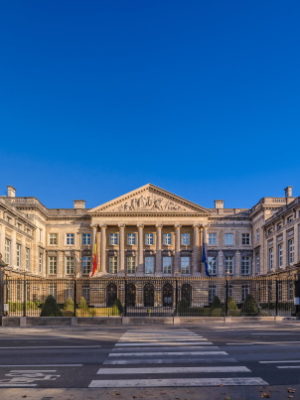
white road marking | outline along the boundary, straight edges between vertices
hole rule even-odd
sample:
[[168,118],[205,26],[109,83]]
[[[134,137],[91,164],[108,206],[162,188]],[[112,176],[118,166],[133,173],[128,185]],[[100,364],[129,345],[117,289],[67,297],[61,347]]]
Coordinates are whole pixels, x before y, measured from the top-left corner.
[[293,363],[300,363],[300,360],[273,360],[271,361],[259,361],[260,364],[277,364],[282,363],[280,364],[286,363],[284,364]]
[[262,379],[258,377],[236,377],[232,378],[188,378],[166,379],[145,379],[123,380],[92,380],[89,386],[91,388],[112,388],[119,387],[117,388],[126,387],[186,387],[209,386],[217,386],[222,385],[226,386],[249,385],[268,385],[268,383]]
[[169,358],[159,359],[155,358],[151,359],[140,359],[118,360],[106,360],[102,363],[105,365],[120,365],[141,364],[139,365],[146,364],[175,364],[182,363],[187,364],[198,363],[227,362],[234,362],[238,361],[234,358],[228,358],[224,355],[223,358],[213,358],[216,356],[209,358],[204,357],[177,359],[179,358]]
[[277,366],[278,369],[300,369],[300,365],[296,366],[295,365],[293,366]]
[[66,346],[53,346],[49,345],[51,346],[10,346],[0,347],[0,350],[20,350],[18,349],[24,350],[29,349],[27,350],[42,349],[90,349],[100,348],[103,346],[99,345],[88,345],[70,346],[72,345]]
[[147,346],[152,346],[150,345],[159,346],[167,346],[165,345],[172,346],[178,346],[187,345],[185,346],[194,345],[211,345],[214,343],[210,342],[200,342],[202,341],[194,342],[162,342],[158,341],[156,342],[119,342],[115,344],[115,347],[122,347],[129,346],[127,347]]
[[248,342],[244,343],[240,342],[232,342],[226,343],[226,345],[233,346],[242,346],[261,345],[285,345],[300,344],[300,341],[261,341],[258,341],[254,342]]
[[84,365],[82,364],[0,364],[0,368],[4,368],[23,367],[28,367],[32,368],[37,367],[81,367]]
[[196,346],[175,346],[163,346],[159,347],[155,346],[151,347],[133,347],[135,348],[127,347],[121,347],[113,348],[110,353],[120,352],[124,352],[141,351],[145,352],[150,351],[183,351],[190,350],[188,351],[197,350],[218,350],[220,346],[205,346],[200,345]]
[[35,387],[38,385],[36,384],[29,384],[23,383],[25,384],[20,384],[14,383],[16,384],[3,383],[5,384],[0,383],[0,387]]
[[213,355],[228,355],[228,353],[224,351],[210,351],[210,348],[207,348],[207,351],[191,351],[193,352],[188,351],[176,352],[178,351],[170,352],[148,352],[118,353],[111,353],[110,352],[109,357],[135,357],[156,356],[169,356],[171,355],[178,356],[191,355],[189,356],[198,355],[204,355],[208,356]]
[[245,366],[216,366],[212,367],[207,366],[203,367],[158,367],[150,368],[152,367],[140,368],[100,368],[97,373],[99,375],[106,375],[141,374],[153,374],[176,373],[184,374],[189,373],[218,373],[247,372],[252,372]]

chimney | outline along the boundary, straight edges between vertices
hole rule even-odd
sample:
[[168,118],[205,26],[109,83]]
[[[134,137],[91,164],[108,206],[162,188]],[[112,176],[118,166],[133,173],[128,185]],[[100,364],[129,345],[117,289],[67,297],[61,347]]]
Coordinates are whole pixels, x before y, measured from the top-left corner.
[[287,198],[289,198],[293,197],[293,188],[292,186],[288,186],[284,189],[285,193],[285,197]]
[[223,209],[224,207],[224,200],[215,200],[214,203],[214,207],[217,209]]
[[7,186],[7,197],[16,197],[16,189],[12,186]]
[[86,204],[85,200],[74,200],[74,209],[84,209],[86,208]]

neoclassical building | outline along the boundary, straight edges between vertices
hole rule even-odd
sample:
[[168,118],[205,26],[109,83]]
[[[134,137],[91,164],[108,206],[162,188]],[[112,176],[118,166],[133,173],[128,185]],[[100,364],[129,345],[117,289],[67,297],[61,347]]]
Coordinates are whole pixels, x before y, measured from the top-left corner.
[[300,197],[293,197],[292,187],[286,188],[284,197],[264,197],[250,209],[225,208],[223,200],[216,200],[213,208],[206,208],[151,184],[148,184],[92,209],[86,209],[84,200],[75,200],[73,209],[48,209],[36,197],[17,197],[15,188],[8,186],[6,196],[0,196],[0,251],[11,273],[19,273],[42,277],[61,278],[88,277],[92,267],[93,246],[96,250],[97,268],[94,277],[107,276],[206,276],[205,269],[202,260],[203,246],[205,242],[210,275],[219,277],[226,276],[247,276],[267,274],[291,268],[299,263],[300,253],[299,233],[300,229]]

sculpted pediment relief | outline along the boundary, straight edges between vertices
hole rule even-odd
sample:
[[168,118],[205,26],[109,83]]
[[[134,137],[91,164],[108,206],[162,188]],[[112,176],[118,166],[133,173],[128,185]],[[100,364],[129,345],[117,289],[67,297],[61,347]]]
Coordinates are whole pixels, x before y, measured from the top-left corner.
[[179,213],[207,213],[207,210],[195,204],[157,187],[150,184],[142,187],[109,202],[108,202],[89,211],[92,213],[132,213],[151,212],[155,213],[160,212],[164,213],[168,212],[174,213],[178,212]]

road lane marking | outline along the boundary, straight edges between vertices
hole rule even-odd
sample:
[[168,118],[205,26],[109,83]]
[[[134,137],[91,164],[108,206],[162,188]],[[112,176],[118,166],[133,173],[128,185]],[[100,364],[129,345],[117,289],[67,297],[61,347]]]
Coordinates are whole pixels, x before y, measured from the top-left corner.
[[296,366],[277,366],[278,369],[300,369],[300,365]]
[[0,387],[35,387],[38,385],[36,384],[29,384],[23,383],[25,384],[20,384],[14,383],[16,384],[12,384],[6,383],[8,384],[3,383],[5,384],[0,383]]
[[103,362],[104,365],[119,365],[142,364],[174,364],[178,363],[189,364],[198,363],[227,362],[237,362],[236,358],[228,358],[225,356],[222,358],[218,358],[214,356],[209,358],[185,358],[181,359],[175,358],[170,358],[159,359],[155,358],[151,359],[138,359],[134,358],[127,360],[110,360],[108,359]]
[[100,368],[97,373],[99,375],[106,375],[139,374],[151,374],[178,373],[182,374],[189,373],[219,373],[248,372],[252,372],[245,366],[218,366],[212,367],[207,366],[203,367],[171,367],[137,368]]
[[178,351],[170,352],[139,352],[127,353],[129,352],[123,353],[111,353],[110,352],[109,357],[129,357],[133,356],[135,357],[156,356],[168,356],[172,355],[176,356],[180,356],[191,355],[189,356],[198,355],[204,355],[208,356],[213,355],[228,355],[228,353],[224,351],[210,351],[210,348],[207,348],[207,351],[188,351],[176,352]]
[[200,342],[202,341],[196,342],[164,342],[162,343],[158,341],[159,342],[122,342],[124,343],[119,342],[115,344],[115,347],[128,347],[149,346],[153,345],[154,346],[167,346],[165,345],[172,346],[178,346],[187,345],[185,346],[194,345],[206,345],[208,346],[214,344],[211,342]]
[[151,347],[133,347],[135,348],[127,347],[121,347],[113,348],[110,353],[114,353],[122,351],[123,352],[141,351],[147,352],[148,351],[172,351],[170,352],[177,351],[184,351],[189,350],[187,351],[198,350],[219,350],[219,346],[204,346],[201,345],[197,346],[175,346],[163,346],[159,347],[155,346]]
[[277,364],[282,363],[280,364],[286,363],[284,364],[295,363],[300,363],[300,360],[273,360],[271,361],[259,361],[260,364]]
[[91,349],[100,348],[103,346],[99,345],[88,345],[70,346],[72,345],[66,346],[53,346],[49,345],[51,346],[4,346],[6,347],[1,346],[0,349],[1,350],[17,350],[21,349],[23,350],[27,349],[31,350],[38,349]]
[[230,342],[226,343],[226,345],[231,346],[242,346],[261,345],[285,345],[300,344],[300,341],[267,341],[258,341],[254,342],[248,342],[244,343],[238,342]]
[[25,367],[35,368],[42,367],[81,367],[84,365],[82,364],[0,364],[0,368],[4,368]]
[[125,387],[180,387],[215,386],[223,385],[224,386],[252,385],[268,385],[268,383],[261,378],[257,377],[235,377],[233,378],[188,378],[166,379],[145,379],[123,380],[92,380],[89,386],[91,388],[112,388],[119,387],[117,388]]

